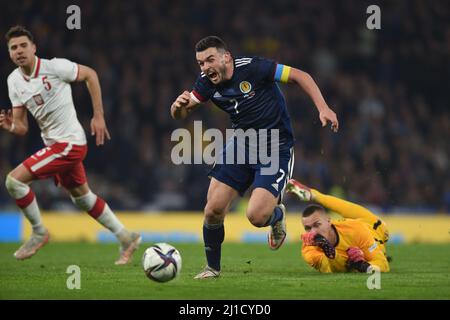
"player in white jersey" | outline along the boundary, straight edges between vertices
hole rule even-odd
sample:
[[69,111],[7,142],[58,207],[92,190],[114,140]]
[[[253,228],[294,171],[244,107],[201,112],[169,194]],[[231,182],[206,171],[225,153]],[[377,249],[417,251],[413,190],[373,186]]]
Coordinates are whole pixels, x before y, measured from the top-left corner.
[[22,26],[14,26],[7,32],[6,39],[10,57],[17,67],[8,78],[8,89],[13,109],[6,112],[2,110],[0,114],[0,127],[16,135],[23,136],[28,132],[27,109],[36,120],[41,131],[45,147],[31,156],[9,173],[6,179],[6,188],[32,226],[33,231],[30,239],[15,252],[14,256],[21,261],[32,256],[49,241],[49,231],[42,225],[40,212],[35,196],[29,185],[35,180],[53,177],[56,183],[68,190],[75,205],[88,213],[101,224],[116,235],[121,245],[121,254],[115,264],[127,264],[141,241],[141,235],[127,230],[114,214],[104,200],[93,193],[89,188],[83,164],[87,151],[87,145],[85,133],[77,118],[72,96],[70,83],[76,81],[85,81],[93,103],[93,117],[91,123],[91,134],[96,136],[96,146],[103,145],[105,138],[111,139],[104,120],[100,83],[96,72],[91,68],[74,63],[66,59],[42,59],[36,56],[36,47],[31,33]]

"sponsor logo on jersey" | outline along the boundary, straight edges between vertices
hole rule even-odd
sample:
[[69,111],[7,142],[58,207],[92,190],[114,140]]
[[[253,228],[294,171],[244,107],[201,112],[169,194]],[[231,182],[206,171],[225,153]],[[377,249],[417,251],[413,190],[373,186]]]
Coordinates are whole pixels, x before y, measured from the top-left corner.
[[239,86],[240,89],[242,93],[246,94],[250,92],[252,88],[251,84],[250,83],[246,81],[242,81]]

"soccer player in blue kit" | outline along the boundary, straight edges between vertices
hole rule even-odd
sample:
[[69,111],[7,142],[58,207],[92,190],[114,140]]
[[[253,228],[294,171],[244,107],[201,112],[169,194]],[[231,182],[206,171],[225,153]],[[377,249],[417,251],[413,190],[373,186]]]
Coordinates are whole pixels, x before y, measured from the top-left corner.
[[[196,56],[201,72],[191,92],[185,90],[171,105],[171,116],[175,119],[183,119],[202,103],[210,101],[230,115],[233,129],[256,130],[266,129],[271,132],[278,130],[278,140],[270,140],[269,144],[276,144],[278,158],[277,167],[274,174],[264,174],[262,170],[268,166],[259,160],[255,163],[248,163],[249,153],[259,151],[251,147],[245,142],[242,146],[246,157],[245,163],[238,162],[230,163],[226,155],[240,147],[228,142],[220,154],[226,161],[215,164],[209,175],[211,179],[204,214],[203,234],[207,265],[194,279],[217,278],[220,274],[221,247],[225,234],[223,221],[234,199],[244,194],[249,187],[253,185],[254,189],[249,200],[247,216],[251,224],[259,228],[269,226],[268,245],[273,250],[278,249],[286,238],[285,209],[281,201],[285,186],[292,173],[294,136],[286,103],[277,83],[296,83],[309,95],[317,108],[322,126],[326,126],[329,120],[334,133],[338,131],[338,122],[336,114],[329,108],[314,80],[306,72],[259,57],[233,57],[222,40],[215,36],[209,36],[196,43]],[[261,141],[256,148],[261,147]]]

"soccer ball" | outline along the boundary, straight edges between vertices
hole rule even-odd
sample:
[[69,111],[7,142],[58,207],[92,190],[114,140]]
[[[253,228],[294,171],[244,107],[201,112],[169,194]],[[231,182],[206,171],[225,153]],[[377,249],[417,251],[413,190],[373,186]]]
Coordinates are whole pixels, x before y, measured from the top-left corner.
[[157,282],[166,282],[172,280],[180,273],[182,265],[182,260],[179,251],[174,247],[166,243],[158,243],[146,249],[142,258],[142,263],[145,274],[148,278]]

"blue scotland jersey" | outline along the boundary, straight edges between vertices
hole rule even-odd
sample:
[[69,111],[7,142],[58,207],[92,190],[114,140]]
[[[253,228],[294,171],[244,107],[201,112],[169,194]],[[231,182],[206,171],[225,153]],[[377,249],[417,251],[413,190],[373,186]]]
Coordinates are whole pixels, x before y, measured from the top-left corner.
[[210,100],[221,109],[229,114],[232,122],[232,128],[245,130],[252,128],[256,130],[263,129],[279,129],[280,144],[284,147],[291,148],[294,141],[291,123],[284,97],[278,86],[277,82],[287,82],[290,67],[279,64],[272,60],[259,57],[237,57],[233,59],[234,67],[233,75],[230,80],[215,86],[204,73],[200,74],[193,87],[192,93],[199,103]]

